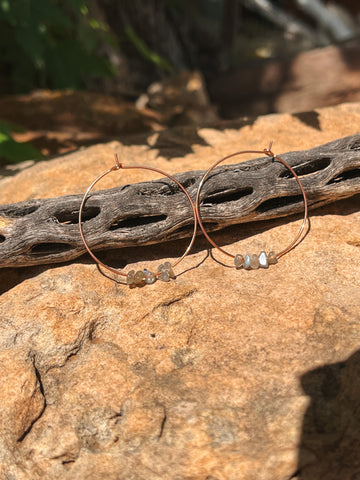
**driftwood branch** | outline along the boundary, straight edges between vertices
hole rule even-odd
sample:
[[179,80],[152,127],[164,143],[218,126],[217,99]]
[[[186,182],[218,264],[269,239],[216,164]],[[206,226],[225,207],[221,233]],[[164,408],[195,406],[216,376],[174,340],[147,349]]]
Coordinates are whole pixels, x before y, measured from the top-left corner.
[[[152,244],[188,236],[192,233],[192,213],[186,197],[177,186],[165,178],[92,193],[86,203],[84,211],[84,232],[91,248],[97,250]],[[234,224],[282,217],[303,211],[303,202],[297,183],[288,171],[280,163],[265,157],[233,165],[227,165],[217,168],[205,183],[202,194],[203,204],[201,210],[203,221],[211,231]],[[23,266],[67,261],[82,255],[85,250],[78,231],[78,211],[82,197],[78,194],[50,199],[41,199],[0,206],[0,267]],[[360,133],[305,151],[285,153],[281,156],[292,166],[300,177],[307,193],[310,209],[360,193]],[[191,196],[195,199],[197,186],[204,171],[190,171],[175,176],[187,188]]]

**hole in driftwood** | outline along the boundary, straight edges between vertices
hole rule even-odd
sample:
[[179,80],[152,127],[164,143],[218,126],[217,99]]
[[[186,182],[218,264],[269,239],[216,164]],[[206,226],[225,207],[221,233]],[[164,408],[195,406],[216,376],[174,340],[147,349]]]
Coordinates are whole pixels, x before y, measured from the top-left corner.
[[157,196],[170,196],[175,194],[179,192],[179,191],[183,193],[181,189],[178,185],[173,182],[169,180],[169,183],[166,182],[166,180],[162,181],[154,181],[147,185],[142,185],[136,193],[137,195],[154,197]]
[[294,206],[299,203],[303,203],[303,198],[301,194],[296,196],[288,196],[275,198],[267,200],[257,206],[255,210],[260,213],[264,213],[273,210],[282,209],[280,208]]
[[182,186],[186,189],[190,187],[196,183],[197,179],[193,177],[192,177],[185,179],[186,180],[180,182]]
[[31,254],[36,255],[58,254],[69,250],[73,247],[70,245],[63,243],[57,243],[53,242],[55,243],[43,243],[36,245],[31,248]]
[[360,177],[360,170],[358,169],[354,170],[351,170],[343,172],[339,175],[333,179],[332,179],[327,183],[329,184],[327,185],[341,182],[345,182],[345,181],[354,179]]
[[13,217],[17,217],[15,218],[22,217],[28,215],[37,211],[39,207],[34,205],[35,206],[17,206],[6,208],[3,211],[6,216]]
[[0,235],[0,243],[4,242],[6,238],[2,235]]
[[[79,212],[78,210],[68,211],[64,210],[53,214],[59,223],[64,224],[78,224],[78,218]],[[82,222],[84,222],[94,218],[101,212],[100,207],[95,206],[89,207],[84,207],[82,214]]]
[[[305,164],[293,167],[296,173],[299,177],[307,175],[323,170],[330,165],[331,159],[327,157],[313,160]],[[293,178],[292,173],[287,169],[280,174],[280,178]]]
[[192,225],[184,225],[186,226],[182,226],[171,232],[171,237],[175,236],[185,236],[183,237],[189,236],[193,233],[194,229],[194,226]]
[[142,196],[151,197],[155,196],[159,194],[159,188],[158,188],[154,185],[149,185],[145,187],[143,187],[136,192],[136,194]]
[[216,192],[216,191],[207,196],[201,203],[204,204],[220,204],[237,201],[244,197],[253,194],[253,187],[246,187],[235,191],[229,192],[220,191]]
[[360,138],[359,140],[355,140],[354,142],[349,145],[349,149],[351,150],[358,151],[360,150]]
[[116,221],[110,226],[110,230],[116,230],[122,228],[132,228],[151,224],[155,224],[160,222],[166,220],[167,216],[165,215],[153,215],[155,216],[138,217],[140,216],[129,217],[123,220]]

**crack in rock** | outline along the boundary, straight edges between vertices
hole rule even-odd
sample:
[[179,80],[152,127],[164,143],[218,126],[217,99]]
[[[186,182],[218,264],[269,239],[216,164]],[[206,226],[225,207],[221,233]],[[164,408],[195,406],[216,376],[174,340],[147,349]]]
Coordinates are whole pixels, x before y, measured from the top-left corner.
[[32,363],[37,380],[39,387],[39,389],[42,395],[43,399],[43,407],[37,416],[33,419],[28,427],[17,440],[20,444],[22,442],[31,431],[34,425],[43,415],[46,409],[47,405],[47,403],[44,388],[42,379],[39,371],[36,365],[35,357],[33,355],[32,362]]

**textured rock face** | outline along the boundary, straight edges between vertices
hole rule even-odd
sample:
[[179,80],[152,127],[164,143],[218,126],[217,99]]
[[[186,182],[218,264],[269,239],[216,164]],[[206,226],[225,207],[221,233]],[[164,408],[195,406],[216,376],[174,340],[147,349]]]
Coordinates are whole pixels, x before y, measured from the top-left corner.
[[[352,479],[359,475],[360,417],[359,347],[360,343],[360,198],[352,198],[312,213],[311,231],[303,243],[268,269],[247,271],[224,267],[207,255],[207,243],[199,237],[192,253],[177,267],[178,280],[130,289],[101,275],[87,256],[68,265],[0,270],[0,373],[1,377],[0,478],[15,479],[206,480],[286,480],[296,474],[297,479]],[[200,130],[192,147],[194,151],[183,155],[193,140],[186,128],[176,144],[151,136],[146,144],[121,147],[125,160],[165,168],[170,172],[203,168],[219,156],[247,146],[256,149],[275,138],[276,152],[307,148],[360,131],[360,105],[354,104],[313,112],[306,116],[274,115],[257,119],[255,123],[238,128]],[[92,179],[109,165],[116,142],[91,148],[66,157],[40,163],[0,182],[0,201],[5,202],[83,192]],[[298,230],[299,220],[293,218],[264,225],[244,225],[217,233],[215,239],[233,253],[278,249],[288,244]],[[151,269],[183,252],[184,242],[121,252],[135,271],[145,266]],[[124,183],[150,178],[144,173],[129,174]],[[106,262],[116,264],[119,251],[105,254]],[[214,251],[215,259],[226,263],[227,259]]]
[[289,59],[278,59],[257,63],[214,78],[209,84],[209,89],[213,100],[222,106],[222,111],[228,115],[241,114],[258,115],[270,112],[298,112],[348,102],[358,102],[360,98],[359,80],[360,66],[359,56],[360,48],[357,41],[350,41],[341,45],[334,45],[302,52]]

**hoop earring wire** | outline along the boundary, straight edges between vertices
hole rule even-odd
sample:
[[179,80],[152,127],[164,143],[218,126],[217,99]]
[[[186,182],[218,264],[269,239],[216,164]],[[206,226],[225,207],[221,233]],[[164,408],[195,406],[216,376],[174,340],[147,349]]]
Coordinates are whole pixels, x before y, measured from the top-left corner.
[[[305,227],[308,221],[308,204],[306,194],[303,186],[298,176],[292,167],[280,157],[271,151],[272,141],[267,149],[259,150],[246,150],[233,153],[218,160],[209,168],[200,181],[196,197],[195,204],[198,223],[204,235],[213,247],[234,260],[234,264],[237,269],[244,268],[248,270],[260,268],[268,268],[269,265],[277,263],[278,259],[287,253],[299,243],[304,237],[304,233]],[[280,162],[290,171],[297,182],[300,188],[304,204],[304,216],[299,231],[291,243],[278,253],[271,251],[268,255],[263,251],[258,255],[254,255],[246,254],[244,258],[241,254],[234,255],[228,252],[217,244],[206,231],[201,219],[200,208],[200,195],[202,187],[212,171],[220,164],[226,160],[235,156],[249,153],[264,154],[269,157]]]
[[[171,175],[159,169],[151,167],[131,165],[126,166],[119,162],[117,154],[115,154],[115,165],[97,177],[90,185],[86,191],[82,199],[79,210],[79,230],[81,238],[87,251],[97,264],[111,272],[126,278],[126,283],[132,286],[141,286],[154,283],[158,279],[166,282],[176,278],[173,270],[189,253],[195,240],[197,231],[197,218],[195,205],[186,189]],[[194,227],[192,236],[190,242],[182,256],[177,259],[174,263],[166,262],[158,266],[158,270],[155,274],[146,269],[138,271],[131,270],[127,273],[124,273],[103,263],[92,251],[88,244],[83,231],[82,216],[86,201],[91,191],[96,184],[107,175],[121,169],[121,170],[132,169],[141,169],[155,172],[168,178],[174,182],[185,194],[189,202],[192,209],[194,220]]]

